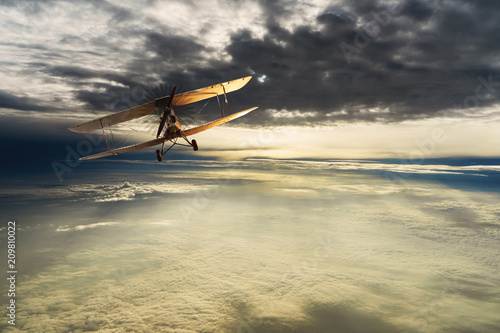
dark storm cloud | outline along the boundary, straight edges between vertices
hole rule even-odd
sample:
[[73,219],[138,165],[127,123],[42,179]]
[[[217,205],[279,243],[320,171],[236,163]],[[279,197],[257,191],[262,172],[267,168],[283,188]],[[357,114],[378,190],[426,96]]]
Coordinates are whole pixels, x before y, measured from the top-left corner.
[[[262,39],[253,35],[249,29],[234,33],[226,50],[233,60],[229,63],[212,62],[212,66],[201,68],[188,66],[188,71],[170,72],[165,80],[180,80],[193,87],[216,75],[220,80],[241,76],[243,69],[250,68],[258,75],[266,75],[270,80],[263,85],[253,84],[246,92],[248,104],[257,104],[266,109],[281,109],[307,111],[318,111],[317,115],[300,119],[301,123],[317,123],[325,121],[378,121],[389,122],[440,116],[443,110],[474,106],[488,106],[498,102],[498,88],[500,80],[500,70],[494,60],[500,48],[500,39],[497,33],[499,26],[494,9],[499,5],[489,2],[457,1],[452,6],[438,1],[428,2],[409,0],[399,2],[398,7],[388,6],[379,1],[347,1],[326,9],[316,19],[319,29],[311,25],[299,26],[290,31],[276,23],[281,18],[287,18],[294,2],[261,2],[267,16],[266,32]],[[479,99],[466,100],[481,83],[479,77],[490,83],[479,87]],[[248,117],[243,120],[261,122],[262,118]],[[298,123],[293,117],[287,122]]]
[[55,67],[50,67],[45,70],[45,72],[51,75],[64,77],[80,79],[89,78],[93,78],[98,77],[98,73],[90,70],[79,67],[73,66],[53,66]]
[[43,102],[36,100],[32,98],[20,97],[10,94],[0,90],[0,109],[4,108],[5,109],[11,109],[23,111],[46,111],[52,109],[41,105]]
[[76,80],[83,79],[103,79],[114,82],[119,83],[125,86],[132,87],[139,83],[133,79],[133,77],[115,72],[95,70],[91,70],[77,65],[63,66],[53,66],[46,64],[41,63],[37,63],[32,66],[49,75],[63,78],[71,80],[76,79]]
[[433,14],[434,10],[426,3],[422,1],[418,0],[411,1],[407,1],[407,6],[403,9],[402,14],[408,17],[418,21],[424,21],[430,19]]
[[179,36],[170,35],[166,35],[154,32],[146,33],[146,47],[152,50],[165,61],[176,61],[185,62],[196,57],[204,48],[203,46],[187,38]]
[[[92,70],[75,65],[67,66],[52,66],[48,64],[33,64],[32,67],[40,71],[53,77],[57,77],[64,80],[65,84],[73,86],[76,88],[73,93],[74,97],[85,104],[85,108],[89,110],[101,111],[120,110],[140,104],[139,102],[147,102],[141,100],[136,102],[132,101],[122,100],[122,96],[130,95],[130,91],[141,84],[131,76],[123,75],[119,73],[106,71]],[[102,81],[102,80],[110,81],[108,83]],[[88,89],[89,85],[92,89]]]
[[[374,14],[388,11],[374,1],[363,1],[363,6],[339,6],[338,13],[325,13],[317,18],[324,25],[319,32],[308,26],[299,27],[291,33],[277,26],[269,26],[268,33],[263,40],[252,38],[245,32],[235,35],[228,50],[236,63],[248,64],[258,72],[269,74],[272,83],[267,86],[274,92],[283,93],[283,98],[267,99],[265,103],[274,108],[293,108],[326,112],[344,109],[347,113],[333,117],[338,120],[377,120],[396,121],[412,118],[435,117],[439,111],[453,107],[454,103],[461,103],[477,85],[476,76],[499,75],[497,66],[491,66],[486,59],[497,51],[500,43],[490,44],[490,38],[494,33],[496,22],[492,13],[484,12],[478,15],[460,10],[448,9],[438,17],[429,6],[417,1],[406,1],[400,15],[393,15],[392,22],[385,27],[380,27],[380,35],[372,38],[365,33],[362,38],[350,17],[373,23]],[[343,43],[356,48],[348,63],[340,47]],[[372,114],[362,113],[361,108],[390,108],[385,114]],[[429,32],[423,29],[424,23],[435,24],[436,28]],[[457,25],[469,31],[466,35],[457,35]],[[483,106],[499,100],[496,93],[493,98],[483,101]],[[485,27],[487,21],[490,28]]]
[[87,1],[91,3],[92,3],[95,7],[101,10],[111,14],[113,20],[117,21],[130,20],[134,17],[134,14],[130,11],[122,7],[114,5],[107,1],[99,0],[90,0],[92,1]]
[[147,75],[141,77],[131,72],[127,74],[120,72],[114,72],[102,70],[92,70],[78,65],[78,64],[66,66],[55,66],[45,63],[32,63],[31,68],[35,71],[39,71],[52,77],[56,77],[64,81],[65,84],[75,87],[73,94],[74,98],[84,103],[87,110],[98,111],[118,111],[148,102],[153,99],[168,95],[167,89],[164,89],[155,94],[153,90],[161,87],[146,83],[144,79],[148,77]]

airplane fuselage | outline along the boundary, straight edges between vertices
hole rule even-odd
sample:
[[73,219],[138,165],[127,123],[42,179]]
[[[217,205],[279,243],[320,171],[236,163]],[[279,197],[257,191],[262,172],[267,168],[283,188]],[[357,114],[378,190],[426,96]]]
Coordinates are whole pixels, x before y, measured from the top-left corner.
[[167,139],[171,138],[178,137],[181,129],[181,126],[179,121],[172,107],[167,110],[167,118],[164,126],[161,132],[161,136]]

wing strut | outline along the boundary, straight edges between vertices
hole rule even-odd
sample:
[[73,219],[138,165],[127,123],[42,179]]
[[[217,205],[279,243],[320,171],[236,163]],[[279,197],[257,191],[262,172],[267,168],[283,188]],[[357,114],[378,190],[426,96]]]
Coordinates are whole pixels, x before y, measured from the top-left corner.
[[218,103],[221,113],[221,117],[224,117],[223,110],[221,103],[220,104],[219,94],[217,94],[217,99]]
[[110,126],[108,126],[109,130],[110,131],[113,142],[115,149],[117,149],[117,147],[113,132],[112,131]]
[[102,119],[99,120],[101,127],[101,129],[103,133],[102,135],[104,136],[108,149],[108,151],[116,150],[118,148],[112,131],[110,126],[108,126],[112,139],[114,147],[113,149],[111,148],[110,143],[108,139],[102,123]]
[[102,136],[104,136],[104,138],[108,148],[108,151],[111,151],[111,148],[108,141],[106,134],[104,130],[104,128],[102,124],[102,119],[98,120],[100,121],[101,129],[103,133]]
[[231,114],[228,101],[226,91],[224,85],[222,85],[223,90],[225,98],[225,102],[227,106],[229,115]]

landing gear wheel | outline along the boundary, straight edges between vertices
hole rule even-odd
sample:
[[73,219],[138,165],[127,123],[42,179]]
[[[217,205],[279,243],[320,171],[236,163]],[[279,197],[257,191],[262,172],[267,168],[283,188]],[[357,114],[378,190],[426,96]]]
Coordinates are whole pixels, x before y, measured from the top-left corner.
[[156,150],[156,155],[159,162],[163,161],[162,160],[161,150],[160,152],[160,150]]
[[198,150],[198,146],[196,140],[192,140],[191,145],[192,143],[193,150],[196,151]]

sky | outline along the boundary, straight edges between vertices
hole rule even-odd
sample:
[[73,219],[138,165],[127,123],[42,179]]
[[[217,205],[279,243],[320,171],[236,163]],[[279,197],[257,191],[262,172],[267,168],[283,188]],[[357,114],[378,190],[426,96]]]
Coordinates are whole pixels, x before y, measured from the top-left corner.
[[[500,84],[498,1],[432,0],[297,0],[118,1],[0,0],[0,79],[1,197],[0,255],[6,259],[7,220],[18,221],[18,283],[16,327],[0,320],[2,330],[14,332],[153,332],[499,332],[500,291],[499,280]],[[92,161],[78,161],[79,157],[107,150],[100,133],[85,135],[67,131],[70,126],[163,97],[177,84],[179,91],[187,91],[250,75],[254,77],[243,89],[227,95],[232,113],[258,105],[255,111],[228,124],[196,135],[199,151],[177,146],[158,163],[153,148]],[[157,114],[115,127],[114,133],[119,147],[151,139],[156,132]],[[221,116],[216,100],[175,108],[184,126],[194,126]],[[5,305],[9,300],[3,291],[0,300]]]
[[497,128],[500,78],[496,56],[498,52],[496,11],[498,4],[494,1],[360,1],[119,1],[88,1],[84,3],[61,1],[2,1],[2,20],[0,104],[3,116],[68,120],[68,125],[94,116],[128,108],[168,93],[171,85],[178,84],[181,90],[189,90],[253,74],[255,79],[243,90],[229,97],[234,110],[259,105],[259,111],[238,121],[238,125],[253,128],[284,128],[283,139],[288,142],[281,150],[290,150],[295,144],[286,133],[289,126],[308,127],[304,144],[317,147],[316,157],[326,157],[321,148],[330,149],[336,144],[346,148],[335,157],[348,158],[369,154],[373,157],[391,157],[416,148],[415,141],[428,139],[435,127],[445,131],[448,137],[430,156],[455,156],[460,155],[497,156],[496,146],[500,140]]

